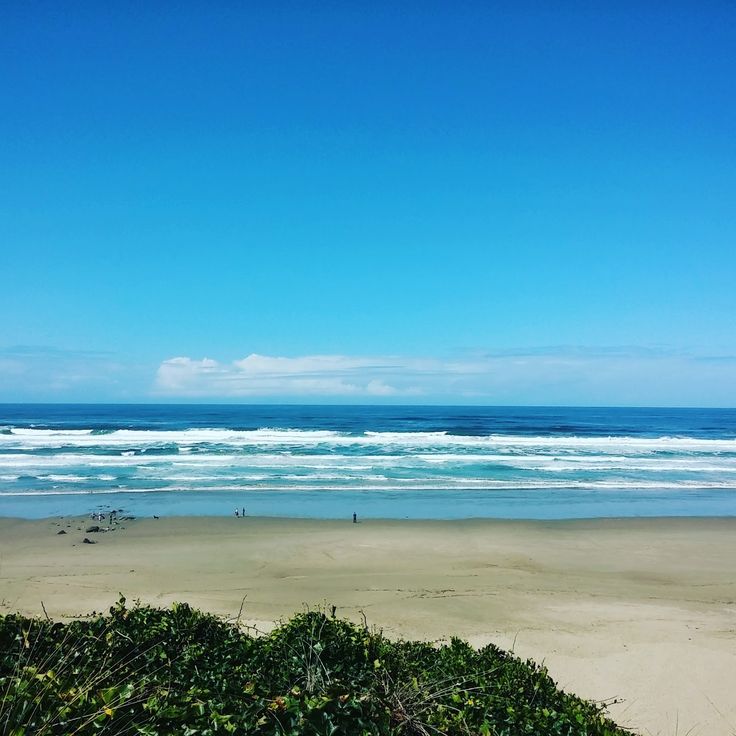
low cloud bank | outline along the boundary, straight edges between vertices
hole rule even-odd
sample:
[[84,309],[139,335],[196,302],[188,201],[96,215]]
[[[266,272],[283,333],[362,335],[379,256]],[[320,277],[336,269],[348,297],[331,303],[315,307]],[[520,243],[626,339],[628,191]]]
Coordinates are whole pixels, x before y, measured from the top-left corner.
[[144,386],[141,367],[122,361],[119,356],[103,351],[65,349],[46,346],[22,346],[0,347],[0,401],[13,402],[52,402],[56,401],[89,402],[116,400],[130,400],[140,396]]
[[423,390],[419,378],[431,369],[429,361],[374,357],[356,357],[337,355],[316,355],[296,357],[278,357],[253,354],[227,364],[206,358],[197,360],[187,357],[177,357],[164,361],[158,369],[156,387],[163,393],[190,396],[249,397],[267,396],[382,397],[422,394]]
[[529,348],[468,355],[453,358],[390,356],[308,355],[287,357],[252,354],[234,361],[182,356],[155,362],[137,362],[124,355],[82,350],[66,350],[43,346],[0,347],[0,402],[209,401],[255,401],[323,403],[424,403],[506,405],[687,406],[736,407],[736,355],[726,353],[705,355],[658,348],[561,346]]
[[155,390],[158,395],[188,398],[239,399],[258,398],[286,400],[314,399],[355,400],[420,403],[424,400],[469,403],[734,406],[736,399],[736,356],[696,356],[659,349],[562,347],[530,349],[478,355],[462,360],[382,356],[314,355],[287,357],[254,354],[231,362],[181,356],[163,361],[158,369]]

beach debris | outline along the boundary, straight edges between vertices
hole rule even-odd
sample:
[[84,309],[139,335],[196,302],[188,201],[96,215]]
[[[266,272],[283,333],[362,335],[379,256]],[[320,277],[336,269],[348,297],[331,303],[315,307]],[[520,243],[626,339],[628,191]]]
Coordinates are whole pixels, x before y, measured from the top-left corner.
[[95,533],[100,532],[100,527],[96,525],[86,527],[85,532],[88,533]]
[[65,535],[67,533],[66,531],[62,529],[57,532],[57,535]]
[[89,539],[90,538],[85,537],[83,540],[83,543],[86,544],[96,544],[96,542]]

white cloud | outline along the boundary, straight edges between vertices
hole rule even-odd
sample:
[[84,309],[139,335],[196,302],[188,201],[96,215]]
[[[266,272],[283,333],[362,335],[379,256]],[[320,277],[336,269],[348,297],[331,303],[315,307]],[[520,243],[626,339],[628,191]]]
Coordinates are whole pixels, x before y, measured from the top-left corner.
[[285,395],[290,396],[392,396],[417,393],[417,389],[409,384],[398,387],[386,381],[386,375],[394,375],[404,383],[412,373],[411,361],[334,355],[318,355],[290,358],[251,354],[245,358],[225,364],[206,358],[198,360],[187,357],[177,357],[165,361],[158,367],[156,388],[161,393],[193,397],[198,396],[236,397]]
[[357,358],[338,355],[318,355],[293,358],[264,356],[257,354],[252,354],[241,360],[236,361],[232,364],[245,373],[251,375],[319,375],[325,373],[346,372],[364,369],[375,369],[383,367],[380,360],[368,358]]
[[374,396],[388,396],[395,395],[399,393],[397,389],[377,379],[371,379],[366,386],[367,393]]
[[65,350],[43,346],[0,347],[0,401],[142,401],[166,398],[189,400],[245,400],[365,403],[376,402],[408,403],[564,405],[736,406],[736,355],[729,351],[698,354],[664,348],[559,346],[524,348],[450,358],[387,356],[310,355],[290,357],[253,354],[230,363],[209,358],[174,357],[155,365],[134,362],[124,356],[87,350]]
[[227,363],[205,358],[175,357],[162,362],[157,371],[155,394],[185,398],[271,398],[275,400],[330,399],[351,401],[378,400],[505,404],[679,405],[734,405],[736,401],[736,382],[733,357],[711,360],[665,349],[557,347],[487,353],[464,359],[416,358],[389,356],[310,355],[293,357],[253,355]]

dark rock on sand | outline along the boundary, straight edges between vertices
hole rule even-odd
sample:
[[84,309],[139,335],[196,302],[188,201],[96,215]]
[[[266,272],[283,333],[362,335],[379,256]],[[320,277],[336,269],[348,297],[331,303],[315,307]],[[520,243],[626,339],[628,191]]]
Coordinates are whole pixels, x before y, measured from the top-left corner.
[[83,543],[86,544],[96,544],[96,542],[91,540],[86,537],[83,539]]
[[57,532],[57,535],[65,535],[67,533],[66,531],[62,529]]
[[96,525],[86,527],[85,532],[88,533],[96,533],[100,531],[100,527]]

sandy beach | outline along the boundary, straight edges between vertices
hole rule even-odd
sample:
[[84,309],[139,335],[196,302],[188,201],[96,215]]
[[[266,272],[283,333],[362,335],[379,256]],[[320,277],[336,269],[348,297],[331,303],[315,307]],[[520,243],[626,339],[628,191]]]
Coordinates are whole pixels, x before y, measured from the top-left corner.
[[[84,533],[90,519],[0,520],[0,611],[42,615],[41,601],[52,618],[68,618],[104,610],[122,593],[129,598],[162,606],[178,600],[226,616],[236,616],[244,600],[243,619],[262,630],[306,606],[337,605],[338,615],[368,622],[393,637],[440,639],[456,635],[480,645],[490,641],[547,665],[560,686],[596,701],[614,699],[609,711],[618,722],[643,734],[729,736],[736,733],[736,519],[653,519],[533,522],[484,520],[444,522],[368,521],[361,523],[247,517],[147,519],[123,522],[117,530],[104,533]],[[97,544],[82,544],[85,535]]]

